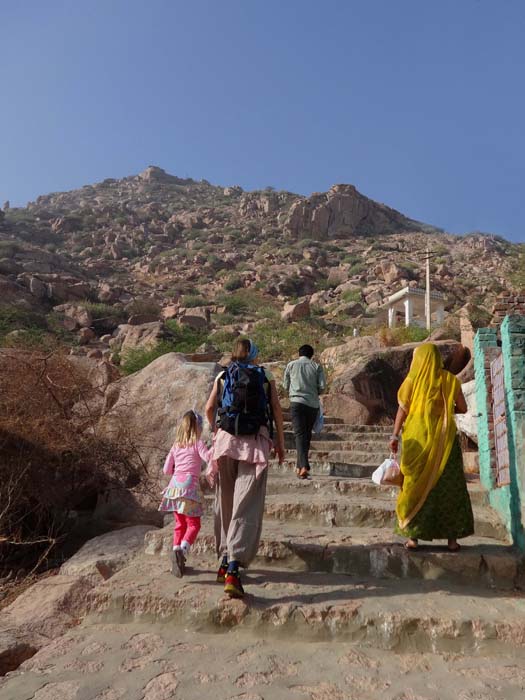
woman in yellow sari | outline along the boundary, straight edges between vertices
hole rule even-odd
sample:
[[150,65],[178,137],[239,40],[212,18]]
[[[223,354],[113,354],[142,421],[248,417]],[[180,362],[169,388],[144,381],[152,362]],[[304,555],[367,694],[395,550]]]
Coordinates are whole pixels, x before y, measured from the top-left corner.
[[400,467],[405,479],[397,501],[396,511],[398,522],[395,532],[409,538],[405,546],[409,549],[417,549],[418,540],[448,539],[448,551],[458,551],[460,546],[456,539],[473,534],[473,514],[464,476],[462,456],[456,433],[454,413],[465,413],[467,408],[459,381],[454,375],[443,369],[442,359],[436,345],[425,343],[415,349],[409,373],[398,391],[399,406],[390,443],[391,451],[397,453],[400,430],[403,426],[403,434]]

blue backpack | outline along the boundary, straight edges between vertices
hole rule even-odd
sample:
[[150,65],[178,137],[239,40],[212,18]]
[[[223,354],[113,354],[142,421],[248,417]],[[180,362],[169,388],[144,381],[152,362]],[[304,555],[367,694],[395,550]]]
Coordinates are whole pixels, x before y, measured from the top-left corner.
[[217,426],[233,435],[256,435],[262,426],[266,426],[272,435],[273,423],[271,409],[270,385],[268,381],[263,367],[239,362],[233,362],[225,369],[222,379],[223,385],[217,413]]

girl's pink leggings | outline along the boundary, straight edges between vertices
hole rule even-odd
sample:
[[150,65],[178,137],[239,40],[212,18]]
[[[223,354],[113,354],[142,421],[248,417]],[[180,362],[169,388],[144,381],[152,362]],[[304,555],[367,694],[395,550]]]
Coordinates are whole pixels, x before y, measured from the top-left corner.
[[180,545],[183,539],[192,545],[196,539],[201,526],[201,518],[197,516],[189,516],[174,512],[175,525],[174,530],[173,545]]

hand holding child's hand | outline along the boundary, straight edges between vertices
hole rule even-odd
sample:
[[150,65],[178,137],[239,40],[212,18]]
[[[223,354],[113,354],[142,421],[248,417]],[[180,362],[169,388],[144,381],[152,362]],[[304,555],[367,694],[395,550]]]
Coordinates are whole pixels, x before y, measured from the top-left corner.
[[215,486],[216,479],[216,475],[215,473],[211,471],[207,471],[205,474],[205,478],[209,486],[212,488]]

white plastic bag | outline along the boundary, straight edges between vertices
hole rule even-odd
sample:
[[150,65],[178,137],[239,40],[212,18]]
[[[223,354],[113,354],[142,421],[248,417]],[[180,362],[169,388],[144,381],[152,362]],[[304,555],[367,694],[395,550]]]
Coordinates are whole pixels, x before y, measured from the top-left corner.
[[372,473],[372,480],[375,484],[385,486],[396,486],[401,487],[403,483],[403,474],[401,473],[399,465],[394,454],[392,453],[389,458],[385,459],[383,463]]
[[315,434],[320,434],[324,426],[324,417],[322,405],[320,404],[318,415],[311,431]]

